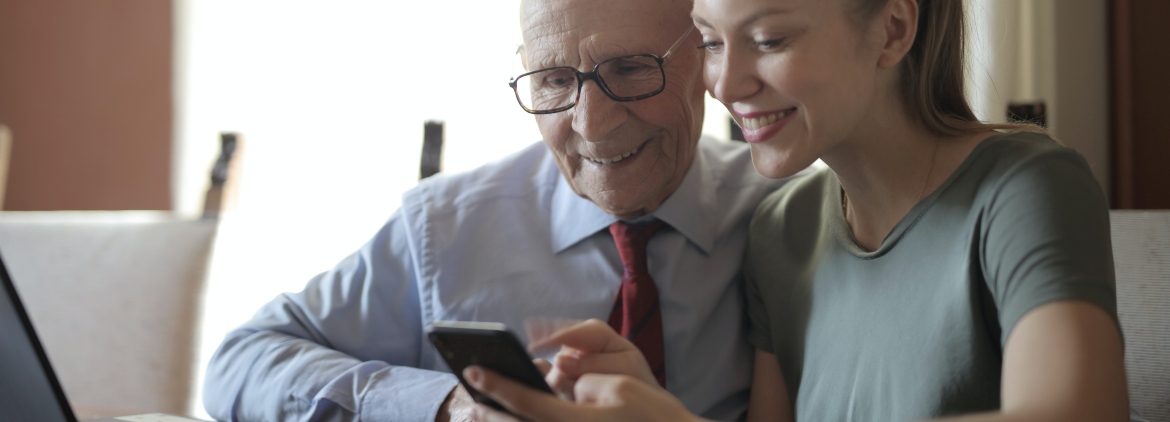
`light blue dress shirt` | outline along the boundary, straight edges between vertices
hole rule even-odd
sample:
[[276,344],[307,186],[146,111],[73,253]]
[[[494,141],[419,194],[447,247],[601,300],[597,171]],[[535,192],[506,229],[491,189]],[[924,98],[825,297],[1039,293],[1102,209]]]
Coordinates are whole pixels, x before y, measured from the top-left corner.
[[[216,419],[248,421],[324,420],[430,421],[457,382],[423,334],[423,326],[434,320],[492,321],[508,324],[524,342],[524,320],[539,317],[607,320],[624,270],[607,227],[617,219],[572,191],[543,142],[535,144],[516,154],[467,173],[432,177],[404,195],[402,206],[368,244],[330,270],[310,280],[303,292],[281,294],[257,312],[250,322],[228,334],[209,364],[204,393],[206,410]],[[672,226],[656,234],[648,245],[649,271],[658,285],[664,329],[667,386],[692,412],[715,419],[736,419],[746,411],[753,353],[745,340],[741,267],[749,219],[762,197],[783,183],[758,176],[753,167],[747,145],[704,138],[681,186],[652,214]]]

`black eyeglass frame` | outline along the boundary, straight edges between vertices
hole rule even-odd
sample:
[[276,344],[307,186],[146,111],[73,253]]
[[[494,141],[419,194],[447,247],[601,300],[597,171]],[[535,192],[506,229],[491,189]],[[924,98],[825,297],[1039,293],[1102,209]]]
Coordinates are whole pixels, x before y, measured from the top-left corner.
[[[665,71],[663,65],[675,50],[690,34],[694,29],[693,25],[660,57],[650,53],[628,55],[611,58],[598,63],[588,72],[582,72],[571,66],[559,66],[541,69],[524,73],[510,79],[509,85],[513,90],[520,106],[527,112],[531,114],[552,114],[568,110],[576,106],[579,101],[581,91],[585,82],[591,80],[595,82],[609,98],[621,102],[627,102],[640,100],[652,97],[662,92],[665,88],[666,80]],[[517,85],[520,79],[530,75],[557,69],[571,70],[575,74],[577,81],[577,92],[572,103],[561,107],[547,110],[533,110],[526,107],[520,96]],[[648,58],[652,59],[657,63],[661,76],[662,82],[659,88],[649,93],[626,97],[616,95],[612,92],[598,72],[599,68],[604,64],[619,60],[634,58]]]

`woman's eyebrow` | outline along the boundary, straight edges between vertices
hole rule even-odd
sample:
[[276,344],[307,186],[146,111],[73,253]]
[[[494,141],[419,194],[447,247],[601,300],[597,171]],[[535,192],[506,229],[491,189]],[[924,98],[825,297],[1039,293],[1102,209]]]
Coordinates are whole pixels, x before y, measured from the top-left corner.
[[[792,10],[786,10],[770,8],[765,8],[755,12],[742,19],[733,26],[733,29],[737,30],[767,16],[781,14],[790,13]],[[702,18],[692,13],[691,17],[697,25],[700,25],[709,28],[714,28],[711,24]]]

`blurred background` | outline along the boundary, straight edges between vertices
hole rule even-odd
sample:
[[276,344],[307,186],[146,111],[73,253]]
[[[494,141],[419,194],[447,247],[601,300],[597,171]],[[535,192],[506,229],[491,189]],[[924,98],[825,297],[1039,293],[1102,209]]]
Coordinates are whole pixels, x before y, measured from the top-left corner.
[[[280,291],[297,291],[310,277],[332,266],[367,240],[398,207],[401,194],[418,182],[425,120],[443,120],[442,172],[461,172],[497,159],[541,139],[531,116],[519,109],[506,82],[521,70],[515,53],[520,41],[517,0],[382,1],[196,0],[0,0],[0,123],[11,130],[6,172],[0,172],[0,203],[5,211],[94,210],[157,210],[192,218],[201,215],[222,132],[239,133],[243,152],[231,177],[236,189],[219,224],[202,303],[199,360],[204,363],[222,336]],[[1170,80],[1164,76],[1170,62],[1170,0],[972,0],[970,4],[969,88],[978,116],[986,121],[1005,122],[1010,105],[1018,117],[1042,120],[1062,142],[1084,154],[1115,208],[1170,208],[1169,121],[1165,116]],[[732,136],[725,110],[709,98],[704,132],[722,138]]]

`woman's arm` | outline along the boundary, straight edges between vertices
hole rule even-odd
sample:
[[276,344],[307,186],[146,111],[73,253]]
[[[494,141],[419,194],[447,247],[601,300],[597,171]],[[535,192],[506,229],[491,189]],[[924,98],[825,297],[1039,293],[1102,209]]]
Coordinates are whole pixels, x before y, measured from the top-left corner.
[[774,354],[757,349],[755,353],[755,359],[748,414],[748,422],[767,421],[793,422],[795,418],[784,379],[778,362]]
[[1016,325],[1006,343],[1002,371],[1001,408],[999,412],[947,419],[948,422],[1038,421],[1128,421],[1128,398],[1125,374],[1122,340],[1117,326],[1109,315],[1097,306],[1077,301],[1061,301],[1042,305],[1025,314]]

